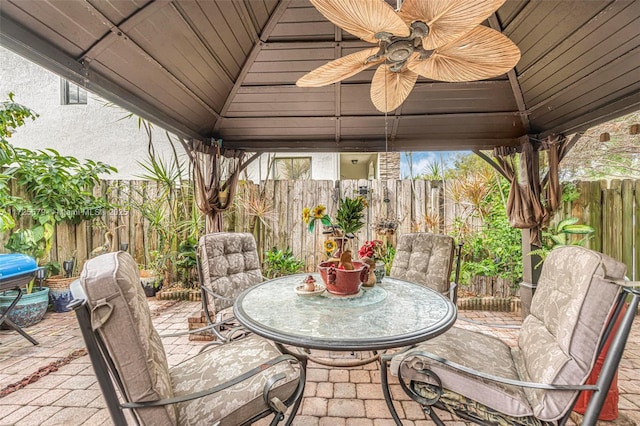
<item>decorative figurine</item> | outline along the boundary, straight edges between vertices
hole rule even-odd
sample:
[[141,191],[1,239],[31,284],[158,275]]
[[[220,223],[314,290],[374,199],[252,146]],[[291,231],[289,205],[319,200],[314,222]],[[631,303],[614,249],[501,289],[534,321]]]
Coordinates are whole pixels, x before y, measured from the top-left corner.
[[315,283],[316,281],[312,275],[309,275],[305,278],[304,283],[304,288],[303,286],[304,291],[311,292],[315,291],[316,288]]
[[338,266],[339,269],[348,270],[353,270],[355,269],[352,261],[352,255],[350,250],[345,250],[342,254],[340,258],[340,262]]

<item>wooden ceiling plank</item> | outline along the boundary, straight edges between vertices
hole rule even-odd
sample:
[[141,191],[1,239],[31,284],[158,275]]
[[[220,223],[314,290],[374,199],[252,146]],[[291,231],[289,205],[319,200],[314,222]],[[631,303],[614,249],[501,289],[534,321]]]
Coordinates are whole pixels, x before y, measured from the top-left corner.
[[612,119],[640,110],[640,93],[637,93],[621,98],[618,101],[610,103],[599,108],[591,110],[580,116],[549,129],[542,131],[539,135],[540,138],[545,138],[549,136],[555,136],[560,134],[564,134],[568,135],[577,132],[581,132]]
[[[612,50],[612,45],[619,45],[620,41],[612,38],[618,38],[617,34],[621,29],[630,24],[637,24],[634,20],[634,15],[627,12],[628,3],[620,2],[615,2],[608,7],[604,9],[593,19],[589,21],[552,49],[548,50],[546,54],[529,67],[520,72],[520,82],[527,87],[532,87],[539,84],[551,75],[561,72],[570,64],[585,53],[590,52],[589,61],[593,62],[593,56],[596,52],[593,46],[597,46],[597,51],[608,52]],[[606,30],[612,31],[599,43],[590,40],[596,40],[601,33]],[[626,34],[623,38],[629,38]]]
[[98,40],[88,49],[81,55],[80,60],[85,59],[92,60],[97,57],[113,43],[122,37],[126,37],[126,33],[133,28],[139,23],[142,22],[170,3],[170,0],[161,0],[149,3],[138,10],[124,21],[118,25],[110,21],[110,19],[99,11],[96,7],[89,3],[87,7],[90,7],[97,15],[106,27],[108,27],[110,32],[105,34],[102,38]]
[[[127,20],[121,26],[117,26],[109,21],[101,12],[89,3],[86,4],[92,9],[92,13],[99,15],[106,25],[110,26],[112,32],[118,40],[124,41],[133,46],[140,55],[153,64],[155,68],[161,70],[174,84],[185,92],[190,94],[197,102],[213,116],[218,120],[221,115],[191,89],[187,86],[168,69],[153,56],[147,52],[144,48],[127,35],[127,31],[122,28],[133,29],[138,22],[143,22],[137,19]],[[163,0],[148,13],[153,13],[157,12],[159,7],[169,4],[167,1]],[[82,60],[90,63],[93,58],[84,53]],[[151,6],[146,6],[143,10]]]
[[577,80],[538,103],[529,108],[532,118],[536,116],[535,112],[541,110],[543,114],[550,109],[554,109],[557,105],[553,105],[553,101],[565,95],[571,95],[575,99],[581,94],[592,91],[601,86],[601,81],[610,82],[609,78],[603,80],[603,76],[609,75],[611,70],[616,71],[618,76],[625,73],[622,70],[638,65],[637,58],[640,57],[640,47],[636,47],[634,50],[630,51],[628,55],[621,56],[608,63],[604,66]]
[[[518,108],[523,125],[528,134],[531,130],[531,124],[528,115],[528,113],[521,86],[520,85],[514,68],[507,72],[507,76]],[[502,27],[495,13],[488,18],[491,28],[502,33]]]
[[547,76],[539,84],[535,84],[535,80],[531,80],[532,85],[528,82],[522,84],[526,91],[529,104],[533,106],[540,104],[546,98],[564,89],[571,83],[585,78],[614,61],[618,61],[623,57],[628,56],[633,57],[635,48],[637,56],[637,47],[640,43],[640,30],[633,38],[624,33],[620,32],[610,37],[598,46],[598,51],[605,52],[597,58],[595,49],[587,49],[569,62],[562,62],[557,70],[551,67],[545,68],[544,72]]
[[213,129],[214,133],[218,132],[224,120],[224,118],[230,106],[233,102],[238,91],[242,85],[247,74],[251,68],[254,62],[261,50],[264,42],[268,39],[275,26],[289,5],[291,0],[283,0],[278,5],[270,17],[259,37],[259,41],[255,43],[252,49],[244,63],[238,77],[234,83],[234,85],[226,99],[220,113],[222,119],[217,120]]

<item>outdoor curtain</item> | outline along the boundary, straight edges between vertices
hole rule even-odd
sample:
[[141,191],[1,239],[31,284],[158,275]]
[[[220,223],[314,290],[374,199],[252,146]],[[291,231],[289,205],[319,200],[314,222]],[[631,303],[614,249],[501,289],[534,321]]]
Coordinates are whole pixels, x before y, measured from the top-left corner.
[[222,150],[216,145],[208,145],[200,141],[187,141],[183,141],[183,145],[189,156],[193,169],[193,177],[195,185],[195,200],[198,207],[205,215],[206,220],[205,229],[207,233],[222,231],[222,213],[232,205],[235,194],[244,156],[244,151],[238,150]]
[[541,144],[541,149],[546,149],[548,153],[549,171],[542,182],[540,178],[538,159],[535,154],[533,145],[528,137],[524,137],[521,142],[521,152],[519,158],[519,168],[516,167],[515,150],[509,147],[499,147],[494,149],[494,156],[497,161],[497,167],[509,181],[511,186],[506,209],[510,224],[515,228],[531,230],[531,244],[541,247],[540,231],[548,222],[561,203],[561,192],[558,173],[559,163],[564,153],[559,139],[553,140],[549,139]]

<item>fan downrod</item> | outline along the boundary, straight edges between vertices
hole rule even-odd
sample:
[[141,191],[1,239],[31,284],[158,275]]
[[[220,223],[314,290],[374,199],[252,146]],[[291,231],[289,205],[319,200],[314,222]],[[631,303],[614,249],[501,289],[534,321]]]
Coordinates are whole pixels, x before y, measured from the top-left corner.
[[394,72],[400,72],[406,64],[406,62],[414,52],[420,53],[419,60],[423,60],[431,56],[434,50],[427,50],[422,47],[422,38],[429,34],[429,28],[427,24],[421,21],[415,21],[410,25],[411,31],[409,37],[404,37],[396,36],[388,32],[380,32],[375,34],[375,37],[380,40],[380,50],[374,55],[367,58],[367,63],[379,60],[383,58],[387,60],[390,64],[389,69]]

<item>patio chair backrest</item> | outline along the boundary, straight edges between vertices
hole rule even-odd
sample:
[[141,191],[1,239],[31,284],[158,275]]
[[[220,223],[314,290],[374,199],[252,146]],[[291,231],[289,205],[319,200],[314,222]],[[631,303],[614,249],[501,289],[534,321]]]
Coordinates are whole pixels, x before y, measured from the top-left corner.
[[[80,280],[91,316],[91,327],[98,334],[106,349],[111,365],[116,370],[114,375],[121,384],[128,402],[137,402],[174,397],[166,356],[159,336],[152,324],[149,308],[140,280],[137,265],[134,259],[126,252],[115,252],[102,255],[87,261],[83,269]],[[176,413],[173,405],[136,409],[138,417],[143,424],[154,425],[176,425]],[[109,380],[109,377],[98,377],[99,380]]]
[[[514,356],[521,377],[529,381],[554,384],[583,383],[593,367],[597,356],[597,350],[609,317],[621,288],[610,280],[622,280],[626,270],[625,265],[605,255],[577,246],[564,246],[553,250],[545,260],[536,291],[532,300],[530,313],[523,322]],[[554,419],[564,412],[575,396],[575,392],[544,391],[524,388],[536,417],[542,419]]]
[[390,273],[391,277],[410,281],[422,284],[443,294],[448,294],[454,255],[454,239],[449,236],[422,232],[401,235],[398,241],[395,255]]
[[263,280],[260,263],[253,234],[247,233],[220,232],[207,234],[201,237],[199,243],[199,252],[202,276],[201,284],[222,298],[213,298],[213,307],[216,312],[232,306],[235,299],[241,292]]

